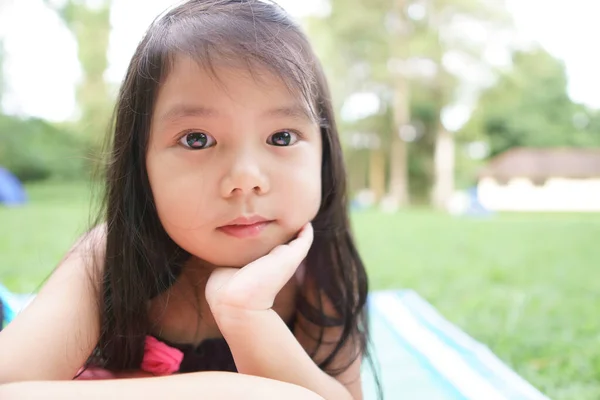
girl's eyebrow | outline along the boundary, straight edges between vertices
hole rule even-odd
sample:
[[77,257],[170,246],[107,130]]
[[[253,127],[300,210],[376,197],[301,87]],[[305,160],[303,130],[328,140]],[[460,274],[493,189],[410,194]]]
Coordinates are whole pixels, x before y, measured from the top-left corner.
[[[172,121],[180,118],[189,117],[214,118],[218,117],[221,114],[216,109],[200,105],[177,104],[162,114],[159,118],[160,121]],[[263,112],[262,117],[286,117],[312,123],[316,122],[315,120],[306,108],[298,104],[294,104],[273,108]]]
[[264,114],[265,117],[284,117],[296,119],[303,122],[316,123],[316,120],[308,110],[307,108],[299,104],[294,104],[292,105],[278,107],[268,110]]
[[171,121],[175,120],[179,118],[188,117],[217,117],[219,113],[217,110],[207,107],[199,105],[177,104],[161,115],[159,118],[160,121]]

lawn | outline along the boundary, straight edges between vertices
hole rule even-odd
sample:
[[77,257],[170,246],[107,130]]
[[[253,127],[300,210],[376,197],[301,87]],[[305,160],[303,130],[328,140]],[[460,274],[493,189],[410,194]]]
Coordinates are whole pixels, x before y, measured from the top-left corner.
[[[478,340],[488,344],[492,350],[524,377],[553,399],[595,400],[600,398],[600,320],[596,308],[600,303],[600,271],[597,266],[600,255],[600,215],[546,214],[511,214],[482,219],[455,218],[425,210],[412,210],[389,215],[371,211],[355,213],[352,217],[358,243],[370,273],[372,289],[409,287],[414,289],[435,306],[448,318]],[[13,290],[29,292],[36,290],[74,240],[87,228],[89,215],[88,192],[86,185],[53,185],[28,186],[32,202],[21,208],[0,208],[0,280]]]

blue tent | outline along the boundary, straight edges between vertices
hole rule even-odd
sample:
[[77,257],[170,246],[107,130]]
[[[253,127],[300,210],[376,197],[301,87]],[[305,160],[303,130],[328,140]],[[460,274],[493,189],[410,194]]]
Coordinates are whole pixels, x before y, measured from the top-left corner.
[[17,177],[7,170],[0,167],[0,205],[19,205],[27,202],[27,197],[24,189]]

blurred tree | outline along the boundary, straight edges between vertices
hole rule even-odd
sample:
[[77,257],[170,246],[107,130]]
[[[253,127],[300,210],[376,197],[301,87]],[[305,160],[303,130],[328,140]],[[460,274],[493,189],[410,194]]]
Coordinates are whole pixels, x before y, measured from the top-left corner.
[[46,0],[46,4],[55,9],[75,38],[78,46],[78,57],[83,73],[82,80],[77,89],[77,99],[81,114],[77,130],[86,137],[95,140],[103,136],[108,125],[112,109],[112,100],[108,84],[103,77],[108,65],[108,49],[110,30],[110,8],[111,0],[98,0],[93,2],[84,0],[66,0],[59,5],[50,0]]
[[409,200],[409,184],[407,150],[407,142],[401,138],[400,132],[411,123],[409,82],[406,74],[400,71],[389,68],[390,62],[402,62],[411,56],[409,47],[411,38],[407,13],[408,0],[393,0],[391,12],[387,13],[388,27],[390,31],[389,44],[391,57],[386,64],[392,76],[393,98],[393,128],[391,132],[389,176],[389,193],[392,199],[401,206],[408,204]]
[[[324,64],[334,95],[335,108],[342,117],[339,122],[343,143],[354,161],[365,156],[369,160],[350,163],[351,181],[363,182],[364,168],[368,168],[367,181],[370,188],[375,192],[378,199],[385,194],[389,175],[386,171],[389,165],[392,136],[394,130],[393,97],[393,81],[387,67],[392,51],[390,27],[385,22],[386,16],[391,10],[391,0],[373,0],[368,3],[364,0],[329,0],[330,12],[326,15],[307,19],[308,32],[314,38],[313,42],[316,50]],[[379,111],[373,116],[355,115],[363,112],[357,106],[345,108],[352,104],[352,95],[358,93],[373,93],[380,99]],[[375,142],[359,140],[373,135],[379,139]],[[396,166],[403,167],[402,160],[397,160]],[[352,189],[360,189],[364,187],[357,186]],[[402,193],[398,197],[408,197]]]
[[[593,141],[596,146],[600,146],[600,108],[595,110],[587,110],[586,114],[588,118],[589,123],[587,125],[587,130],[589,131],[590,135],[593,139]],[[585,116],[584,119],[585,122]]]
[[[308,19],[307,23],[309,32],[314,38],[313,42],[330,78],[337,110],[340,111],[354,93],[373,93],[379,98],[378,112],[371,116],[356,116],[341,112],[343,118],[340,124],[343,141],[353,144],[355,136],[366,132],[379,138],[376,142],[365,148],[357,150],[355,145],[350,146],[349,151],[368,152],[369,162],[357,164],[360,168],[368,167],[369,186],[379,198],[387,192],[400,205],[408,203],[407,145],[398,135],[400,128],[410,122],[410,101],[408,80],[401,71],[390,68],[393,62],[407,57],[408,29],[406,19],[406,0],[329,0],[329,15]],[[357,114],[363,114],[359,106],[351,109]],[[351,167],[351,173],[363,173]]]
[[[432,176],[423,176],[421,180],[432,180],[431,200],[434,206],[443,208],[454,190],[455,161],[454,136],[441,120],[444,110],[456,100],[456,91],[460,84],[460,74],[465,72],[452,70],[446,60],[450,57],[456,60],[476,66],[481,69],[488,69],[484,55],[489,43],[472,32],[481,32],[490,36],[510,28],[510,24],[507,12],[502,1],[493,0],[413,0],[409,5],[408,13],[411,17],[413,31],[409,42],[412,65],[406,66],[414,71],[414,91],[419,93],[419,99],[412,99],[420,113],[420,121],[425,130],[423,138],[415,147],[431,148],[431,151],[413,152],[424,157],[430,156],[433,166],[421,169],[425,173],[429,172]],[[420,65],[426,66],[427,61],[430,65],[431,72],[425,76],[420,71],[415,61],[420,61]]]
[[[308,21],[309,32],[315,37],[316,48],[333,80],[332,87],[338,98],[337,109],[342,109],[343,101],[354,93],[369,91],[378,94],[382,104],[378,117],[368,119],[368,130],[379,135],[381,146],[371,149],[371,180],[379,186],[383,175],[388,179],[387,191],[402,204],[408,200],[408,175],[411,182],[411,195],[416,190],[422,192],[435,180],[434,199],[437,204],[443,203],[452,191],[453,164],[453,138],[441,122],[442,110],[453,101],[458,80],[446,68],[443,58],[450,53],[482,63],[485,41],[471,41],[457,34],[466,23],[485,25],[488,30],[506,26],[506,15],[499,1],[456,0],[329,0],[330,13],[324,17],[313,18]],[[345,132],[355,132],[357,123],[341,123]],[[427,166],[435,160],[439,162],[435,168]],[[409,153],[407,142],[413,142]]]
[[85,179],[89,178],[90,166],[88,161],[83,155],[83,148],[80,137],[71,134],[68,130],[56,126],[38,118],[29,118],[25,119],[13,116],[0,115],[0,165],[14,173],[20,180],[27,181],[43,180],[49,178],[63,180]]
[[511,148],[520,146],[533,147],[580,146],[600,146],[600,127],[598,121],[598,113],[587,109],[583,106],[575,103],[570,99],[567,89],[567,78],[564,65],[541,48],[528,52],[518,52],[514,54],[512,68],[501,74],[496,84],[483,93],[471,118],[459,135],[462,141],[483,141],[488,143],[490,150],[490,156],[494,156]]

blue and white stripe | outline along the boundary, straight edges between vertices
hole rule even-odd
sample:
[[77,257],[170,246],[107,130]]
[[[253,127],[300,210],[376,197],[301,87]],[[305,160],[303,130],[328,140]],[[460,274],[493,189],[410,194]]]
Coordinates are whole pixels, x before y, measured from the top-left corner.
[[429,375],[438,382],[431,382],[432,385],[451,385],[455,394],[451,398],[470,400],[550,400],[498,359],[487,347],[476,341],[446,320],[430,305],[412,290],[376,292],[370,296],[370,310],[373,318],[381,318],[406,346],[411,346],[411,353],[416,354],[423,368],[432,369],[436,372]]

